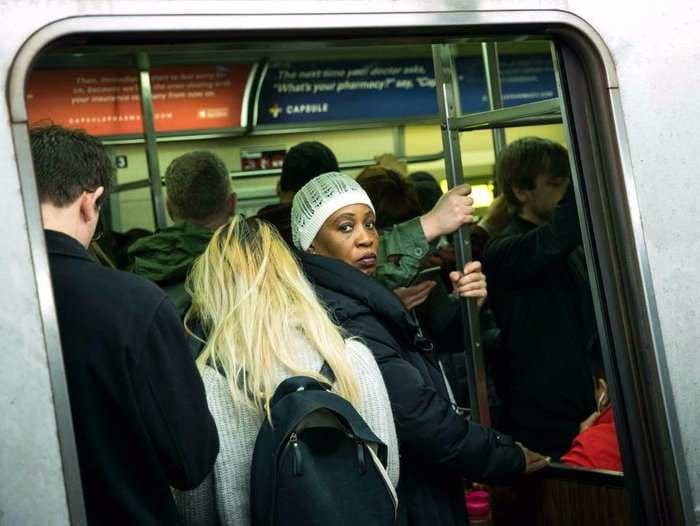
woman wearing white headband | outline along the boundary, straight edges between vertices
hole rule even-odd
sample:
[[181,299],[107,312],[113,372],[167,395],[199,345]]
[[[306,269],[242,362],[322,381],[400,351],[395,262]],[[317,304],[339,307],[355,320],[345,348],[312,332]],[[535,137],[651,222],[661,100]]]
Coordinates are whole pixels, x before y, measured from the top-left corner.
[[[468,422],[450,401],[450,390],[443,375],[433,361],[431,342],[423,337],[413,319],[393,293],[369,277],[375,272],[379,237],[374,225],[374,208],[367,194],[352,178],[336,172],[320,175],[308,183],[295,196],[292,208],[292,233],[295,246],[302,251],[300,257],[304,270],[333,317],[350,335],[362,337],[373,353],[386,384],[392,406],[399,441],[401,477],[399,484],[399,523],[413,526],[428,525],[460,526],[468,524],[463,501],[463,477],[478,481],[497,481],[544,467],[549,460],[513,442],[510,438],[495,431]],[[478,263],[471,263],[461,272],[453,272],[451,277],[460,296],[480,299],[486,297],[486,283]]]

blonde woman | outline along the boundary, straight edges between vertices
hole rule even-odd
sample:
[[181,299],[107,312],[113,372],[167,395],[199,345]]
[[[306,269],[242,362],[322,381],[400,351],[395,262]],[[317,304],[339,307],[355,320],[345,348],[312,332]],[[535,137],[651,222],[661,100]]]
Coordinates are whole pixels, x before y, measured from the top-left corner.
[[357,340],[345,340],[320,304],[289,249],[276,230],[265,222],[254,218],[247,220],[239,216],[216,231],[205,252],[196,262],[188,279],[193,301],[185,323],[195,317],[208,337],[204,348],[197,360],[205,385],[209,407],[219,429],[220,451],[213,472],[201,486],[194,491],[175,494],[181,519],[187,524],[216,524],[217,514],[221,524],[249,525],[249,483],[251,460],[256,437],[265,416],[271,415],[268,403],[280,382],[290,376],[305,375],[330,383],[319,373],[325,360],[336,377],[333,387],[336,393],[350,401],[377,435],[388,447],[388,472],[393,485],[398,484],[398,456],[396,435],[387,392],[377,365],[370,351]]

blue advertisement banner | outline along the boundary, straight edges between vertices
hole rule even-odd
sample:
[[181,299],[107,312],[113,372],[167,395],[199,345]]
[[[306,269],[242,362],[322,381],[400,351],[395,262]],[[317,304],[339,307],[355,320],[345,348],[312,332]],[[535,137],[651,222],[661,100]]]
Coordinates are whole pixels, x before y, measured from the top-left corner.
[[[503,104],[506,107],[552,98],[557,96],[556,82],[550,55],[506,55],[499,57],[499,64],[501,77]],[[484,66],[481,57],[463,57],[456,59],[455,64],[458,76],[461,108],[463,114],[485,111],[489,110]]]
[[[274,63],[270,65],[263,81],[257,105],[257,124],[295,124],[396,119],[427,118],[438,115],[432,59],[396,60]],[[508,106],[555,97],[557,92],[550,55],[507,55],[500,58],[501,76],[504,104]],[[488,110],[488,102],[482,57],[458,57],[455,62],[458,76],[462,114]]]

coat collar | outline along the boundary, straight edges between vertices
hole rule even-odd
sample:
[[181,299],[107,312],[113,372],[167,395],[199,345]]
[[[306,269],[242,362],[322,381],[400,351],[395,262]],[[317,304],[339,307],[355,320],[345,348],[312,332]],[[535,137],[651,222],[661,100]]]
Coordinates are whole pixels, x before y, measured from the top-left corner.
[[[308,279],[315,285],[330,290],[359,302],[367,308],[384,323],[392,327],[392,333],[398,330],[399,334],[412,335],[413,343],[424,350],[430,350],[422,347],[433,347],[421,334],[418,325],[395,294],[379,282],[340,260],[317,255],[312,255],[305,252],[296,251],[297,257],[301,262]],[[329,305],[332,309],[337,306]]]
[[47,247],[49,254],[61,255],[80,258],[93,261],[86,249],[82,245],[81,243],[74,238],[64,233],[57,231],[46,229],[45,232]]

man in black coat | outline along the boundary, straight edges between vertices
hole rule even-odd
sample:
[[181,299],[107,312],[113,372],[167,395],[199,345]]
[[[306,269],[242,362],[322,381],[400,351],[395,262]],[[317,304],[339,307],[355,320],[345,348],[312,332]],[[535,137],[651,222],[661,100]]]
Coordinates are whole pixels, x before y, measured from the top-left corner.
[[31,130],[31,145],[47,245],[87,516],[91,524],[131,524],[150,525],[178,523],[178,519],[170,488],[195,489],[211,470],[219,450],[217,430],[207,407],[203,385],[186,343],[184,331],[174,306],[160,288],[140,277],[98,266],[86,251],[96,229],[100,206],[107,194],[112,173],[110,161],[99,141],[81,132],[53,126]]
[[507,429],[515,438],[548,455],[559,456],[567,451],[582,422],[595,410],[594,392],[588,345],[595,331],[592,301],[581,245],[581,233],[573,191],[571,187],[567,152],[562,146],[547,140],[530,137],[513,142],[501,155],[496,166],[496,176],[513,215],[511,223],[487,245],[484,257],[484,271],[489,280],[490,302],[501,330],[502,346],[506,354],[505,365],[496,379],[499,392],[503,399],[509,422]]

